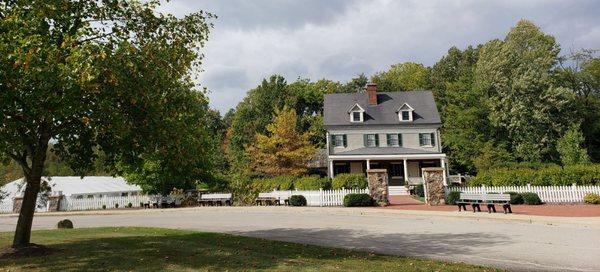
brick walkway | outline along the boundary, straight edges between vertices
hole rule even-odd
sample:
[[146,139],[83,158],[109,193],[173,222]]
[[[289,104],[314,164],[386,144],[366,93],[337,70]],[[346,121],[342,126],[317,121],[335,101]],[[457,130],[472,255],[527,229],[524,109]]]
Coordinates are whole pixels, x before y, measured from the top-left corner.
[[[546,204],[537,206],[527,205],[512,205],[512,209],[515,214],[548,216],[571,217],[600,217],[600,205],[572,204]],[[383,209],[413,210],[457,212],[457,207],[453,205],[433,206],[429,206],[409,196],[394,196],[390,197],[391,205]],[[497,211],[502,211],[502,207],[497,207]],[[483,212],[487,211],[486,207],[482,207]]]

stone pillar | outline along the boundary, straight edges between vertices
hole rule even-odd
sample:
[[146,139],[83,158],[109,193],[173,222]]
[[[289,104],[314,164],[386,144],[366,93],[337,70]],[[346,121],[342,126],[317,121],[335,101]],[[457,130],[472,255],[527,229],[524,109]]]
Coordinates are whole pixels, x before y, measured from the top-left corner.
[[13,200],[13,213],[20,213],[21,208],[23,199],[22,197],[15,197]]
[[367,172],[368,186],[370,194],[379,206],[385,206],[389,205],[388,192],[388,175],[386,169],[368,169]]
[[54,212],[59,211],[60,207],[60,202],[63,196],[62,195],[59,195],[55,196],[50,196],[48,199],[48,212]]
[[444,178],[444,168],[440,167],[433,167],[429,168],[424,168],[422,169],[424,185],[425,197],[425,202],[430,205],[441,205],[445,204]]

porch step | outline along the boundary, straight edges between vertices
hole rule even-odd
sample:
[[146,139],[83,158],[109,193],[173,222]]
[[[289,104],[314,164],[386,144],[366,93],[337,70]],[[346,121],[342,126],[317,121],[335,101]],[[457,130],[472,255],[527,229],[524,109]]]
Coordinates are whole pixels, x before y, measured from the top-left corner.
[[389,192],[388,192],[390,196],[397,195],[409,195],[409,193],[405,186],[389,186],[388,188]]

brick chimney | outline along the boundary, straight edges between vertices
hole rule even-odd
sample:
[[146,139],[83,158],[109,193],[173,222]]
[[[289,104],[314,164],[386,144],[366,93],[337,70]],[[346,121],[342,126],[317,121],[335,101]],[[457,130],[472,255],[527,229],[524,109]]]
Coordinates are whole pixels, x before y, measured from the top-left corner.
[[376,105],[378,104],[377,97],[377,84],[373,83],[367,83],[366,90],[367,88],[368,100],[369,104],[372,105]]

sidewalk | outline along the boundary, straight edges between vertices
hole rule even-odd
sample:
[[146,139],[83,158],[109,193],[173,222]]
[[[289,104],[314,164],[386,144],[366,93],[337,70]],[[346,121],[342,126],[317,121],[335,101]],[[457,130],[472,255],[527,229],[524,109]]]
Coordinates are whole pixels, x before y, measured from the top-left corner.
[[[514,214],[540,216],[565,217],[600,217],[600,205],[574,204],[546,204],[542,205],[510,205]],[[453,205],[431,206],[425,204],[409,196],[392,196],[390,201],[392,205],[384,208],[387,209],[406,210],[429,211],[438,211],[453,212],[457,211],[457,207]],[[487,209],[482,206],[482,212],[487,213]],[[501,207],[496,207],[499,212],[502,212]],[[470,212],[472,213],[471,207],[468,207]]]

